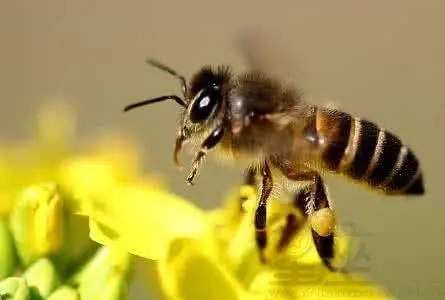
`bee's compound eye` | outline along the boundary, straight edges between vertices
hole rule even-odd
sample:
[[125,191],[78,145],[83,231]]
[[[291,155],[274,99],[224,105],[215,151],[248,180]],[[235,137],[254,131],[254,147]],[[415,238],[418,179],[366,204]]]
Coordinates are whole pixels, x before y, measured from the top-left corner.
[[191,122],[195,123],[199,123],[204,121],[210,117],[210,116],[221,101],[222,97],[220,93],[220,90],[216,89],[205,89],[200,92],[195,100],[192,104],[189,117]]

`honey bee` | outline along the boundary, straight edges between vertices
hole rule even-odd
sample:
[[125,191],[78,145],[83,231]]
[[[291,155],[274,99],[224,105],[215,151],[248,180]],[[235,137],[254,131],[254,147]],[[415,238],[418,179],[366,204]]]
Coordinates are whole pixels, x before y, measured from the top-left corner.
[[[254,220],[256,245],[262,261],[266,261],[264,253],[267,243],[266,218],[267,204],[277,176],[292,182],[305,183],[305,188],[295,194],[294,204],[303,211],[306,217],[319,214],[320,226],[312,226],[312,235],[317,250],[324,264],[331,270],[336,270],[332,263],[334,256],[334,234],[331,208],[321,174],[327,172],[343,175],[387,195],[424,195],[424,187],[422,171],[418,160],[411,149],[397,136],[373,122],[342,111],[307,102],[298,90],[259,68],[249,68],[236,76],[228,66],[205,66],[195,73],[189,82],[174,70],[154,59],[148,59],[149,64],[176,77],[181,82],[182,96],[168,95],[142,101],[126,106],[124,111],[159,102],[173,100],[183,108],[174,149],[174,161],[179,165],[178,155],[186,142],[198,146],[187,181],[191,185],[206,154],[217,149],[238,161],[246,162],[246,184],[261,186]],[[284,247],[298,227],[295,218],[289,215],[279,247]],[[322,226],[325,230],[316,230]],[[324,221],[330,226],[323,226]]]

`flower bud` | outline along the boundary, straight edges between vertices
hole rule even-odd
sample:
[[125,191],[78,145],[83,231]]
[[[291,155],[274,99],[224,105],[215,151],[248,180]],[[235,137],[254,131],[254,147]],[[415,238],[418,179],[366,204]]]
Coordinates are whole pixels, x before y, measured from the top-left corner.
[[26,283],[25,279],[20,277],[10,277],[0,282],[0,299],[23,300],[30,300],[30,292],[29,288]]
[[15,268],[17,262],[16,257],[13,240],[11,235],[6,217],[0,217],[0,280],[12,275]]
[[45,298],[59,285],[60,281],[56,270],[54,266],[50,260],[46,258],[41,258],[30,266],[24,273],[24,277],[28,285],[36,289],[41,297]]
[[23,264],[27,266],[39,258],[57,253],[62,248],[64,228],[63,219],[63,209],[62,202],[55,184],[43,184],[29,187],[21,193],[11,214],[11,228],[19,256]]
[[72,278],[72,284],[78,287],[78,291],[81,299],[91,299],[116,300],[121,299],[126,292],[127,281],[129,273],[131,260],[128,253],[122,252],[106,247],[101,247],[85,266]]
[[79,300],[81,299],[79,293],[73,288],[69,286],[65,285],[64,285],[60,287],[55,291],[48,297],[45,299],[50,300]]

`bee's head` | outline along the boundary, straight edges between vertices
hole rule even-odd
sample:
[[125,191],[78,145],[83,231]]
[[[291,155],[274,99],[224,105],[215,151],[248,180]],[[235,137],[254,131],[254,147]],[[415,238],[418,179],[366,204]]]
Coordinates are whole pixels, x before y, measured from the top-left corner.
[[224,67],[219,67],[215,70],[210,67],[204,67],[195,74],[191,80],[189,85],[185,92],[186,108],[183,113],[180,126],[185,138],[192,137],[214,127],[214,123],[220,122],[223,116],[222,111],[225,106],[224,100],[226,99],[228,92],[228,86],[230,78],[230,74],[228,68]]
[[231,76],[228,68],[224,66],[213,69],[210,67],[204,67],[194,75],[188,85],[184,77],[172,69],[155,60],[150,59],[147,62],[151,65],[171,74],[176,77],[181,81],[182,97],[175,95],[168,95],[142,101],[126,106],[124,112],[134,108],[167,100],[173,100],[184,108],[182,113],[177,136],[175,150],[175,161],[178,163],[177,157],[184,143],[189,140],[197,138],[214,128],[218,124],[223,121],[223,108],[227,105],[224,103],[229,91],[229,84]]

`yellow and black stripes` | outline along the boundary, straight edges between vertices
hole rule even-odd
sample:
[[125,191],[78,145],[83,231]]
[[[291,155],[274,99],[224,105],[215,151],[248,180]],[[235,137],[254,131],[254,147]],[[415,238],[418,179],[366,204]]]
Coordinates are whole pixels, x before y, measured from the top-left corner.
[[424,190],[422,174],[418,160],[410,149],[402,143],[399,137],[367,120],[360,119],[344,112],[329,109],[319,108],[315,110],[314,127],[320,151],[320,158],[325,168],[331,171],[343,174],[353,179],[364,183],[373,188],[379,189],[388,194],[423,194]]
[[353,178],[359,180],[364,176],[370,165],[376,148],[379,134],[379,128],[373,123],[366,120],[362,120],[358,118],[354,118],[354,135],[350,138],[350,142],[355,151],[345,154],[349,154],[350,158],[350,164],[347,163],[344,172]]
[[323,150],[321,154],[323,162],[325,163],[325,167],[331,171],[336,171],[338,170],[348,144],[351,131],[353,127],[352,117],[346,113],[338,111],[333,111],[326,114],[325,112],[318,109],[316,117],[316,129],[320,145]]

